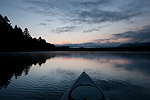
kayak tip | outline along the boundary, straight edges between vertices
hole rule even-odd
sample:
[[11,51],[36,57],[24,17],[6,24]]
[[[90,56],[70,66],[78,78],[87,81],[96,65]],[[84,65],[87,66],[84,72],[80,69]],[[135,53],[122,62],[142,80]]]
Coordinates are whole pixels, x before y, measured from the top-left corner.
[[81,72],[84,73],[85,73],[85,71]]
[[77,78],[71,86],[66,92],[61,99],[62,100],[94,100],[92,99],[99,100],[110,100],[110,98],[105,94],[104,93],[100,87],[95,83],[91,77],[87,74],[86,73],[84,70],[81,75]]

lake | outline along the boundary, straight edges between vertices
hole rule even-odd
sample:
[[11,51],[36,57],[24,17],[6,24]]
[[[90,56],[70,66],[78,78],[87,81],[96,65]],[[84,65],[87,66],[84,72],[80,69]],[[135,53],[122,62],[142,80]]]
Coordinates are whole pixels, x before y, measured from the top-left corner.
[[78,76],[84,71],[92,77],[92,78],[101,88],[112,100],[150,100],[150,52],[119,52],[97,51],[81,51],[83,52],[77,51],[52,51],[50,52],[29,52],[25,53],[25,52],[4,53],[0,52],[0,100],[59,100]]

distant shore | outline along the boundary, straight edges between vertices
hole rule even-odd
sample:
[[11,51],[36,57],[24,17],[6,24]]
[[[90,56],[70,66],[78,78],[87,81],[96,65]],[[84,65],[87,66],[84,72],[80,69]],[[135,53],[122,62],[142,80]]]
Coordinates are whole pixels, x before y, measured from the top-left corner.
[[150,51],[150,47],[117,47],[103,48],[82,48],[84,47],[78,48],[71,48],[63,46],[64,47],[57,47],[56,51]]

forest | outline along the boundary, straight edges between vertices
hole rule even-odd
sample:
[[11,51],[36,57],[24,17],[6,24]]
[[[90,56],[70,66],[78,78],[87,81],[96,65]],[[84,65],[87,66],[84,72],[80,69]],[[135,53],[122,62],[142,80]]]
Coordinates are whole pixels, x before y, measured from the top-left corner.
[[56,49],[55,45],[53,44],[47,43],[45,39],[42,39],[40,36],[37,40],[37,38],[33,38],[30,34],[28,28],[25,28],[24,31],[18,26],[16,24],[13,28],[11,25],[10,21],[7,16],[5,16],[3,17],[0,13],[0,52],[9,52],[14,51],[12,52],[17,52],[24,51],[22,52],[29,51],[51,51]]

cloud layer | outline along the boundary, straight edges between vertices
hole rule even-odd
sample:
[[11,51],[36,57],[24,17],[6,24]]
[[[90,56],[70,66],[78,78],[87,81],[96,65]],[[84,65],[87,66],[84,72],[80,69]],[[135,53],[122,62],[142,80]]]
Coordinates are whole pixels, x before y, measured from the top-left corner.
[[123,33],[113,34],[114,37],[112,38],[116,39],[125,38],[123,39],[128,39],[128,42],[150,42],[150,26],[145,26],[141,29],[136,31],[128,31]]
[[[24,0],[24,2],[29,4],[29,7],[26,9],[32,11],[35,13],[41,14],[50,18],[46,20],[56,19],[55,18],[65,24],[68,23],[69,23],[70,26],[66,27],[63,28],[67,28],[63,31],[61,28],[63,27],[57,27],[56,32],[68,32],[74,31],[74,28],[72,28],[73,24],[75,26],[74,24],[83,24],[80,26],[87,26],[84,24],[99,24],[107,22],[116,22],[124,20],[131,20],[132,18],[141,16],[145,14],[145,12],[149,12],[148,10],[149,6],[147,3],[143,2],[140,0],[130,0],[133,2],[131,2],[127,0],[126,3],[124,1],[112,0]],[[99,31],[99,28],[95,29],[89,30],[83,30],[83,32]],[[119,2],[124,2],[121,4],[119,4]],[[117,1],[118,3],[118,4],[116,3]]]
[[66,27],[55,28],[57,29],[53,31],[56,31],[58,33],[71,32],[76,30],[77,28],[77,26],[64,26]]
[[150,26],[144,26],[142,29],[134,31],[128,31],[121,33],[114,34],[110,37],[112,38],[104,39],[98,39],[94,40],[91,42],[82,43],[78,44],[63,44],[64,46],[77,47],[85,47],[90,48],[88,47],[92,48],[91,47],[93,48],[98,47],[116,47],[122,44],[127,43],[139,43],[146,42],[150,42]]

